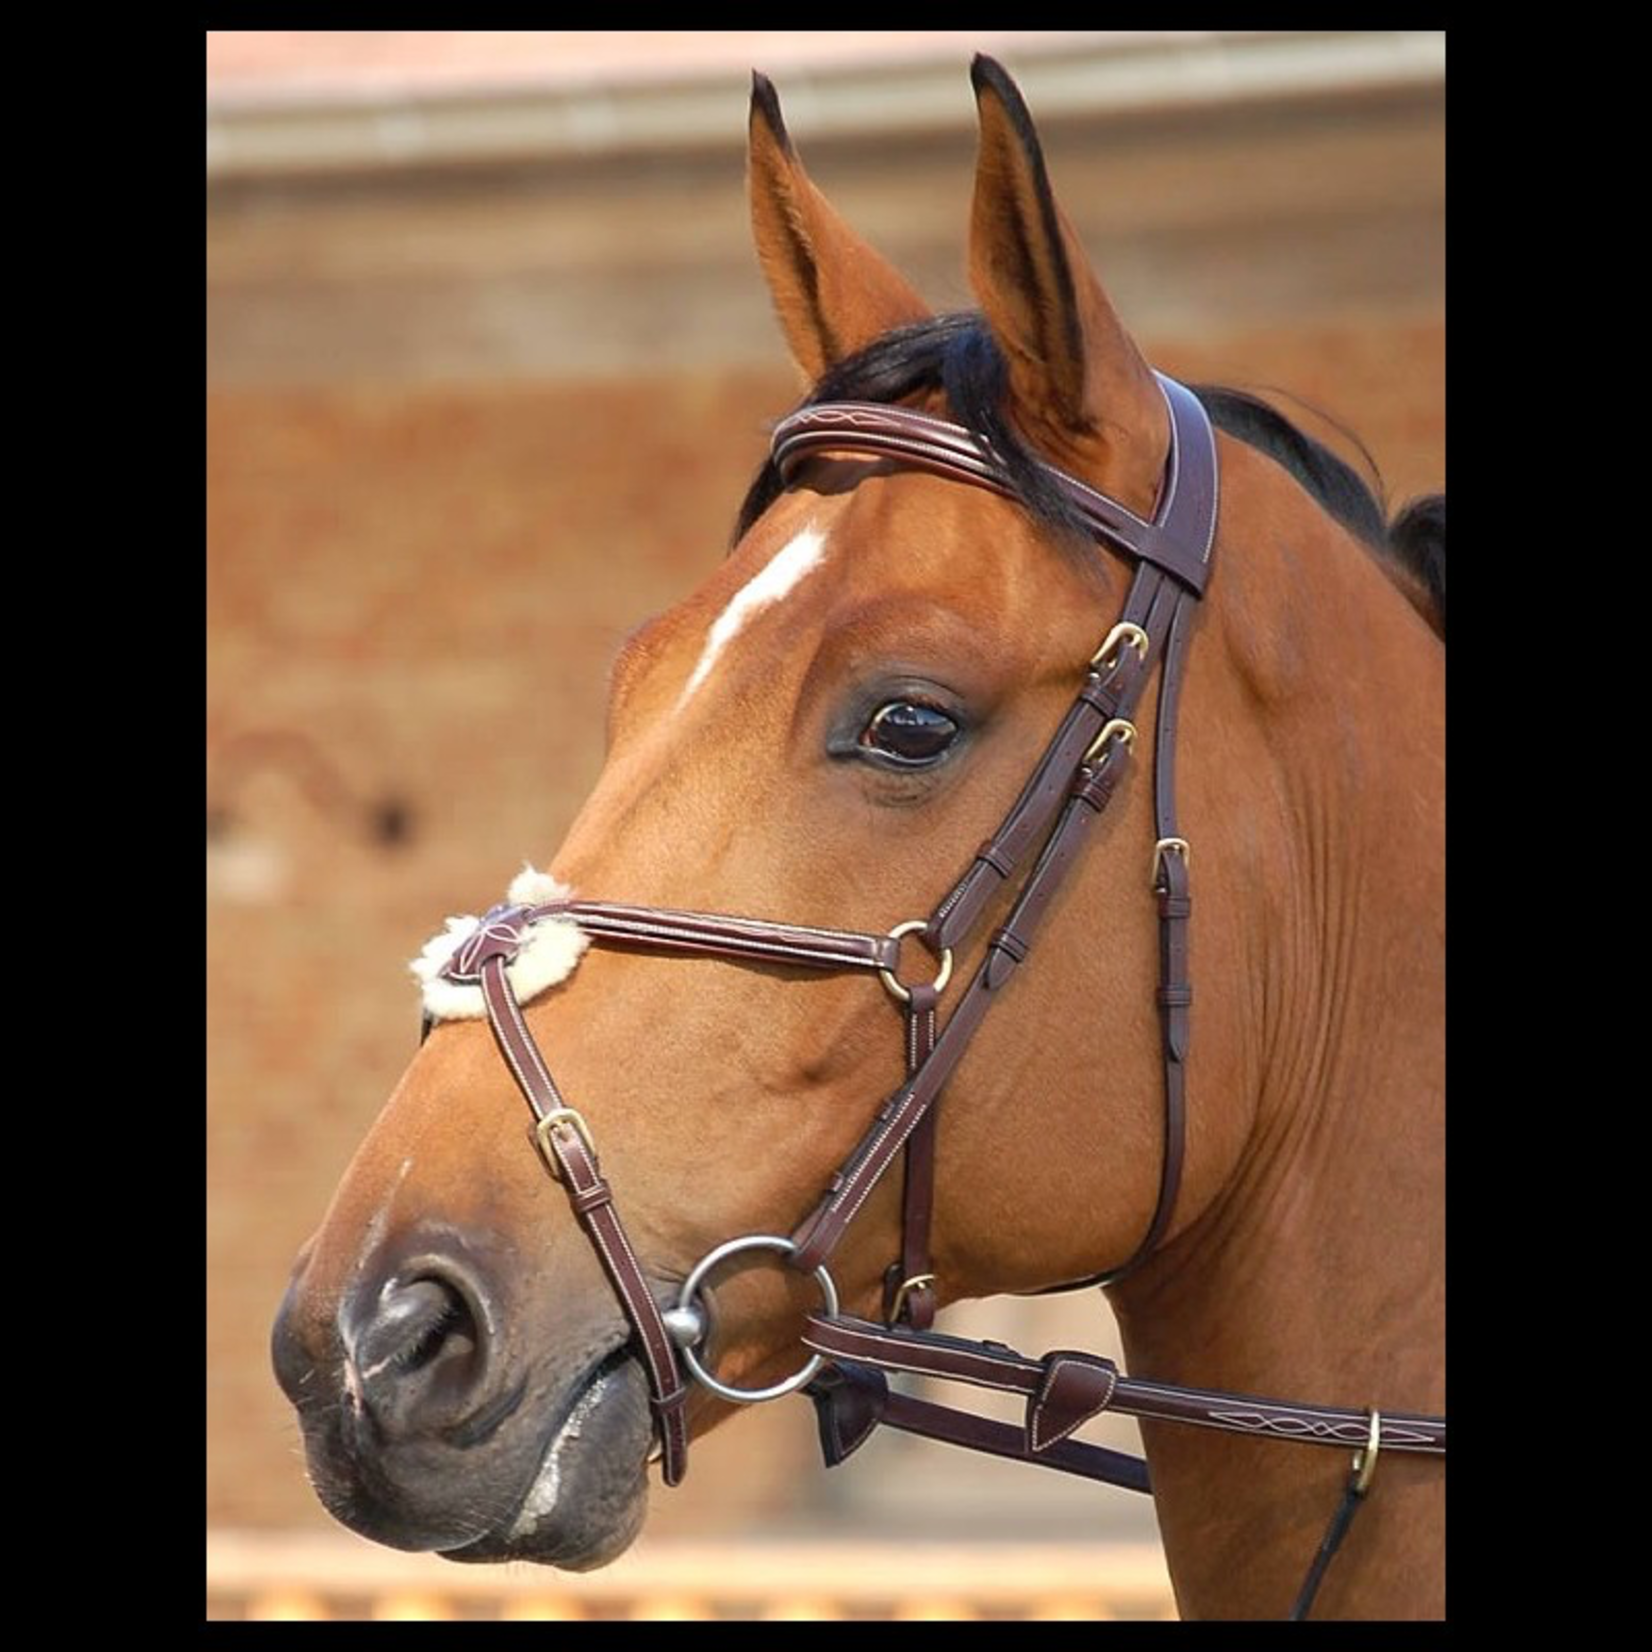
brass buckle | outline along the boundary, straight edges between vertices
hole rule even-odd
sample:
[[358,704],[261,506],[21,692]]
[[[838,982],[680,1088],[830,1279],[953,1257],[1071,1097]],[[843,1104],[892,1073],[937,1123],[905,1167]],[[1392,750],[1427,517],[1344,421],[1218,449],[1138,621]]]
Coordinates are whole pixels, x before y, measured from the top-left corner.
[[1134,724],[1124,718],[1113,718],[1105,724],[1091,743],[1084,756],[1083,763],[1088,766],[1093,763],[1104,746],[1115,737],[1121,739],[1128,749],[1133,747],[1137,734]]
[[1090,669],[1098,671],[1112,664],[1121,645],[1126,643],[1136,648],[1140,658],[1145,660],[1150,649],[1150,640],[1146,631],[1140,626],[1132,622],[1122,621],[1113,626],[1090,660]]
[[1366,1494],[1374,1474],[1380,1447],[1380,1413],[1373,1408],[1369,1414],[1369,1433],[1366,1445],[1355,1452],[1352,1465],[1353,1480],[1352,1488],[1355,1494],[1362,1497]]
[[562,1178],[560,1165],[549,1139],[549,1131],[561,1125],[569,1125],[576,1131],[595,1167],[598,1157],[590,1131],[581,1115],[575,1109],[565,1107],[551,1110],[536,1122],[534,1133],[537,1147],[553,1179],[560,1182]]
[[[877,972],[882,983],[891,996],[903,1004],[911,1002],[911,992],[889,970],[880,968]],[[951,977],[953,966],[953,949],[945,948],[942,952],[940,969],[932,984],[937,993],[943,992]],[[908,921],[898,925],[887,933],[889,938],[898,940],[905,935],[924,930],[928,927],[926,919]]]
[[1190,849],[1186,840],[1179,837],[1166,837],[1157,841],[1155,847],[1150,888],[1157,890],[1162,875],[1164,858],[1167,853],[1173,851],[1180,853],[1186,866],[1190,869],[1191,863]]
[[913,1276],[902,1283],[895,1294],[888,1318],[889,1324],[893,1325],[898,1322],[907,1296],[911,1291],[926,1286],[934,1286],[937,1276],[931,1272]]

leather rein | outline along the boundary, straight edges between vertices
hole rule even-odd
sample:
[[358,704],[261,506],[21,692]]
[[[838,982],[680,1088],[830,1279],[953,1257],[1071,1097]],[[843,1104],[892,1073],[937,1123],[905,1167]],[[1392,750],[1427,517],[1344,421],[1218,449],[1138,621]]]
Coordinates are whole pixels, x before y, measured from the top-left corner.
[[[1347,1486],[1291,1615],[1303,1616],[1368,1487],[1380,1450],[1445,1456],[1445,1418],[1300,1404],[1133,1379],[1102,1356],[1059,1350],[1033,1360],[995,1342],[975,1342],[931,1331],[936,1304],[929,1248],[938,1099],[982,1020],[1029,954],[1041,921],[1122,776],[1136,739],[1135,710],[1155,665],[1160,668],[1154,747],[1155,841],[1150,879],[1159,910],[1164,1136],[1157,1204],[1132,1254],[1105,1274],[1048,1288],[1114,1283],[1134,1271],[1160,1244],[1176,1207],[1183,1163],[1189,1014],[1190,847],[1177,830],[1174,787],[1177,709],[1193,611],[1208,579],[1218,514],[1215,437],[1202,405],[1184,386],[1158,375],[1172,423],[1169,459],[1151,522],[1047,463],[1043,468],[1097,537],[1137,564],[1121,615],[1090,659],[1077,695],[1004,821],[929,916],[880,935],[590,900],[495,906],[441,971],[449,981],[479,986],[494,1039],[535,1117],[534,1142],[590,1240],[631,1326],[647,1376],[664,1483],[675,1486],[686,1474],[685,1367],[702,1384],[731,1402],[753,1403],[805,1388],[816,1405],[824,1460],[833,1467],[860,1446],[878,1424],[1149,1493],[1143,1460],[1069,1437],[1103,1410],[1263,1437],[1357,1449]],[[674,1306],[662,1310],[623,1228],[588,1125],[560,1094],[524,1018],[505,971],[538,921],[573,921],[594,943],[875,975],[905,1012],[907,1073],[792,1235],[748,1235],[717,1246],[685,1278]],[[739,1389],[719,1381],[697,1354],[707,1324],[697,1296],[703,1281],[731,1255],[768,1249],[819,1283],[824,1308],[808,1317],[802,1339],[811,1356],[796,1374],[765,1389]],[[843,451],[891,459],[1015,497],[1005,469],[981,440],[963,428],[904,407],[838,401],[807,406],[777,424],[771,451],[784,480],[812,454]],[[901,1253],[886,1271],[882,1325],[840,1313],[827,1261],[869,1195],[904,1153]],[[1026,1394],[1026,1421],[1021,1429],[892,1391],[886,1372],[914,1373]],[[1029,859],[1032,868],[943,1028],[936,1013],[958,948]],[[910,933],[940,962],[928,983],[900,980],[900,939]]]

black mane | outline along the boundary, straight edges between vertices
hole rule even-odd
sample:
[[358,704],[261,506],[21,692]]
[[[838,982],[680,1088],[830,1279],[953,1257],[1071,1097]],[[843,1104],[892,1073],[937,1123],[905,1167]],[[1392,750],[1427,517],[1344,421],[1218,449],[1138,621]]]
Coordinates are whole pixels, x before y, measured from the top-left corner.
[[[893,403],[924,391],[942,390],[954,420],[985,439],[1000,457],[1026,508],[1062,542],[1090,544],[1090,534],[1003,415],[1006,365],[980,314],[961,311],[893,330],[831,368],[816,383],[801,405],[843,400]],[[1215,425],[1279,462],[1332,517],[1380,557],[1406,571],[1427,589],[1437,630],[1444,634],[1444,495],[1431,495],[1411,503],[1390,526],[1383,502],[1349,464],[1257,396],[1226,387],[1190,385]],[[772,459],[765,461],[742,503],[733,536],[737,542],[784,488]]]

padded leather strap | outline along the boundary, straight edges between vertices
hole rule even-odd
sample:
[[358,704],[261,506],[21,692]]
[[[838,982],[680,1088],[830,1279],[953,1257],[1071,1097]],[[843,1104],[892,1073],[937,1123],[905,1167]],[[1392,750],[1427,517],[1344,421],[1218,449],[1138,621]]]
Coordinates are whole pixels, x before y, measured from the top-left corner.
[[[901,1322],[926,1331],[933,1323],[937,1306],[929,1250],[934,1190],[938,1105],[929,1107],[907,1140],[903,1196],[901,1256],[886,1271],[884,1283],[884,1321]],[[937,1033],[936,1004],[939,996],[932,984],[911,986],[906,1011],[907,1035],[907,1069],[909,1076],[919,1072],[933,1051]]]
[[[1215,519],[1216,469],[1214,442],[1202,408],[1183,386],[1159,376],[1173,426],[1167,488],[1187,501],[1180,513],[1161,512],[1152,523],[1051,464],[1042,468],[1092,530],[1134,558],[1156,566],[1199,596],[1208,580],[1211,536],[1200,531],[1203,518]],[[784,479],[805,458],[821,452],[848,451],[889,456],[948,477],[965,480],[1014,499],[1018,493],[1000,458],[968,429],[906,407],[848,401],[810,404],[778,422],[771,453]]]
[[568,917],[594,937],[663,949],[822,969],[896,970],[898,963],[898,942],[889,936],[789,924],[776,921],[588,900],[570,900],[529,908],[529,919]]
[[[998,1343],[979,1343],[938,1333],[884,1326],[849,1316],[813,1314],[805,1321],[804,1345],[833,1361],[952,1380],[1028,1395],[1028,1451],[1036,1452],[1035,1433],[1049,1444],[1103,1409],[1142,1418],[1203,1426],[1231,1433],[1358,1449],[1369,1438],[1370,1413],[1359,1409],[1313,1405],[1135,1379],[1120,1374],[1112,1362],[1099,1356],[1060,1350],[1034,1360]],[[1381,1449],[1424,1455],[1445,1455],[1446,1418],[1383,1411]]]
[[[1149,668],[1133,647],[1125,647],[1104,668],[1089,670],[1078,695],[1012,807],[992,837],[985,842],[961,878],[935,908],[923,937],[933,952],[956,946],[972,933],[984,909],[1018,870],[1026,855],[1044,840],[1085,752],[1106,721],[1128,715]],[[1153,598],[1165,581],[1155,569],[1138,570],[1120,620],[1147,629]]]

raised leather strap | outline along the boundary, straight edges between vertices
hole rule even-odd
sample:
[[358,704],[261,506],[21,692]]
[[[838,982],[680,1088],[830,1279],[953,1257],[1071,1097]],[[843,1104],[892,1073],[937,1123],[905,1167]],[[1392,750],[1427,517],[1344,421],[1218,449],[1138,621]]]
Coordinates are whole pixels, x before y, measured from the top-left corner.
[[[939,1111],[938,1103],[928,1108],[906,1141],[901,1255],[884,1274],[884,1317],[887,1322],[902,1322],[924,1330],[933,1325],[937,1304],[929,1252],[935,1177],[935,1150]],[[911,986],[906,1007],[908,1075],[916,1074],[932,1054],[937,1034],[936,1006],[939,995],[932,983]]]
[[818,1206],[791,1236],[799,1248],[787,1259],[792,1267],[808,1272],[829,1256],[864,1202],[950,1078],[994,998],[1029,951],[1035,929],[1063,876],[1072,864],[1091,823],[1111,793],[1113,765],[1120,761],[1121,744],[1113,743],[1096,766],[1084,765],[1072,784],[1066,810],[1003,927],[995,933],[969,985],[920,1071],[889,1097],[856,1148],[840,1168]]
[[[1018,870],[1027,853],[1042,843],[1068,792],[1073,775],[1099,730],[1113,717],[1126,716],[1150,668],[1135,648],[1126,646],[1100,670],[1091,668],[1079,693],[1022,790],[995,833],[983,845],[963,875],[936,907],[922,936],[933,952],[960,945],[973,931],[987,905]],[[1154,596],[1165,582],[1157,570],[1141,569],[1136,576],[1120,620],[1147,630]]]
[[[1190,915],[1189,856],[1178,837],[1175,803],[1175,768],[1181,687],[1197,601],[1178,592],[1169,615],[1161,667],[1154,742],[1154,796],[1157,833],[1153,881],[1159,898],[1161,970],[1157,998],[1163,1031],[1164,1125],[1159,1189],[1150,1225],[1130,1257],[1095,1282],[1112,1286],[1134,1272],[1157,1248],[1170,1227],[1178,1199],[1185,1153],[1185,1065],[1188,1051],[1192,992],[1188,945]],[[1219,506],[1218,474],[1213,431],[1196,398],[1183,385],[1159,375],[1174,423],[1172,498],[1166,526],[1174,519],[1177,531],[1203,540],[1203,559],[1208,563],[1213,546]]]
[[827,970],[858,969],[873,972],[898,968],[898,942],[888,936],[798,925],[762,919],[576,899],[529,908],[529,921],[558,917],[570,918],[593,937],[701,955],[723,956]]
[[[1198,521],[1202,509],[1214,517],[1216,454],[1206,418],[1189,391],[1159,376],[1173,426],[1167,491],[1182,485],[1174,467],[1181,465],[1189,498],[1184,517],[1161,511],[1152,523],[1046,461],[1042,468],[1095,535],[1109,540],[1132,557],[1155,565],[1197,594],[1202,593],[1209,574],[1209,539],[1186,531],[1186,521]],[[820,452],[847,450],[899,458],[908,464],[967,481],[1012,498],[1020,497],[1001,460],[975,435],[959,425],[907,408],[883,404],[840,401],[807,405],[775,426],[771,455],[785,480],[802,459]]]
[[[938,1333],[879,1325],[848,1316],[813,1314],[805,1321],[804,1344],[829,1359],[886,1370],[939,1377],[1027,1395],[1029,1451],[1041,1410],[1055,1402],[1054,1374],[1062,1367],[1091,1370],[1093,1387],[1076,1394],[1070,1377],[1060,1394],[1057,1412],[1044,1426],[1051,1438],[1061,1438],[1067,1420],[1096,1392],[1102,1396],[1078,1421],[1105,1409],[1152,1420],[1190,1424],[1238,1434],[1357,1449],[1369,1439],[1369,1412],[1357,1409],[1312,1405],[1128,1378],[1102,1357],[1060,1350],[1035,1360],[997,1343],[978,1343]],[[1446,1443],[1446,1418],[1383,1411],[1382,1449],[1443,1457]]]
[[1163,374],[1154,373],[1170,415],[1172,430],[1166,481],[1154,519],[1165,536],[1184,548],[1189,560],[1197,563],[1198,575],[1181,581],[1195,597],[1202,595],[1209,573],[1219,512],[1219,471],[1213,427],[1201,403],[1189,388]]
[[538,1122],[535,1139],[554,1159],[554,1172],[591,1243],[631,1325],[648,1377],[651,1403],[661,1443],[663,1477],[667,1485],[679,1484],[685,1473],[687,1436],[684,1412],[687,1390],[657,1303],[612,1202],[612,1189],[601,1175],[593,1145],[573,1122],[546,1123],[568,1110],[527,1027],[504,970],[515,948],[498,942],[477,964],[488,1020],[499,1049]]

